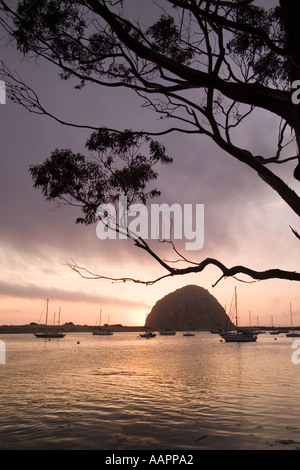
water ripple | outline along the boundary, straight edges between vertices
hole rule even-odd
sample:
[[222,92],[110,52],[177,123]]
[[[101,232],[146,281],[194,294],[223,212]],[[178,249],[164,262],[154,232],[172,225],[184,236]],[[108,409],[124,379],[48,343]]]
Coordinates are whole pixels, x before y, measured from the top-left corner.
[[285,338],[275,344],[267,336],[255,344],[240,345],[220,343],[218,337],[204,333],[196,333],[192,343],[179,336],[142,341],[133,334],[121,333],[103,341],[88,334],[69,334],[61,341],[41,342],[28,335],[11,335],[7,344],[7,364],[0,367],[0,449],[161,449],[298,448],[300,440],[300,406],[298,401],[299,375],[295,365],[291,363],[291,345]]

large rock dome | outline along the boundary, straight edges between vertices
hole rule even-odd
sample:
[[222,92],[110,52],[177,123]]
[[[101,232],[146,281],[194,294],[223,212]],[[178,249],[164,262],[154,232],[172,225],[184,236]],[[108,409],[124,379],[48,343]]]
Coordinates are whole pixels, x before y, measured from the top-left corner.
[[230,327],[231,323],[224,309],[216,299],[204,288],[194,285],[188,285],[167,295],[158,301],[153,307],[151,311],[146,318],[145,327],[155,330],[168,329],[180,330],[199,329],[205,330],[216,329],[222,329]]

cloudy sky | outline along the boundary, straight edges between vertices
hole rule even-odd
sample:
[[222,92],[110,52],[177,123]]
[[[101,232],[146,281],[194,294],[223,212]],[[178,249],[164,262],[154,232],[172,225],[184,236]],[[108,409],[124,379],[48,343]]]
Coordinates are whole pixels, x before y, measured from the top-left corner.
[[[235,284],[238,288],[240,324],[249,324],[250,312],[252,324],[270,325],[272,316],[275,325],[289,324],[289,302],[293,307],[295,325],[300,323],[300,291],[296,283],[276,280],[247,284],[231,279],[223,280],[213,289],[212,284],[221,276],[220,270],[210,267],[200,274],[164,280],[151,286],[129,283],[112,283],[108,281],[83,279],[68,267],[67,262],[72,260],[94,272],[113,277],[131,276],[145,280],[151,280],[166,273],[147,254],[140,251],[128,240],[99,240],[96,235],[96,226],[75,225],[75,218],[81,215],[75,208],[63,207],[58,209],[44,200],[39,190],[33,189],[29,169],[29,165],[42,163],[55,148],[70,148],[75,152],[82,151],[90,132],[60,125],[49,117],[34,115],[8,100],[5,105],[0,105],[1,170],[0,175],[1,207],[0,238],[0,324],[23,324],[39,320],[48,296],[50,300],[50,315],[61,307],[61,321],[94,325],[102,307],[102,321],[131,325],[142,325],[152,306],[163,296],[186,284],[196,284],[205,288],[224,306],[229,306]],[[209,256],[216,258],[228,266],[242,264],[258,270],[277,267],[282,269],[299,270],[299,243],[290,231],[289,224],[299,230],[298,218],[286,207],[277,194],[264,184],[251,170],[224,153],[204,137],[173,134],[160,139],[175,162],[170,166],[161,168],[157,186],[163,195],[155,202],[205,204],[205,241],[202,250],[184,253],[197,262]],[[11,67],[15,68],[25,81],[38,93],[43,104],[56,115],[72,122],[119,128],[161,130],[164,125],[153,112],[141,108],[141,103],[134,94],[128,91],[87,86],[83,91],[74,90],[69,82],[61,82],[57,76],[57,70],[48,64],[23,61],[11,46],[1,48],[2,59]],[[247,126],[239,131],[239,138],[245,148],[255,149],[260,154],[271,155],[277,134],[272,117],[258,112]],[[279,169],[296,191],[296,182],[292,179],[293,164]],[[151,245],[169,259],[175,255],[154,241]]]

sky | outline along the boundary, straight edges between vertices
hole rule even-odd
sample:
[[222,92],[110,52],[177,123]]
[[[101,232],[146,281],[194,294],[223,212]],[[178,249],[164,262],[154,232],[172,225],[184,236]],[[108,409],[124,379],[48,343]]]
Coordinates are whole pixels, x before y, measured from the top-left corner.
[[[69,207],[58,208],[44,200],[40,191],[34,188],[29,172],[29,165],[42,163],[57,148],[70,148],[75,152],[83,150],[90,131],[63,126],[48,117],[35,115],[8,100],[5,105],[0,105],[0,136],[1,142],[0,201],[0,324],[24,324],[40,321],[48,297],[50,321],[61,307],[61,322],[95,325],[102,308],[102,323],[130,325],[143,325],[147,314],[158,300],[169,293],[188,284],[194,284],[204,287],[228,310],[235,285],[238,291],[239,324],[273,326],[290,325],[289,305],[292,304],[294,325],[300,325],[300,293],[298,283],[278,280],[244,283],[231,278],[222,280],[212,288],[222,273],[215,267],[206,268],[202,273],[170,278],[149,286],[127,282],[115,283],[105,280],[84,280],[67,265],[72,260],[90,271],[112,277],[132,277],[149,281],[166,273],[150,256],[134,247],[130,240],[99,240],[96,234],[96,226],[75,225],[75,219],[80,216],[79,210]],[[216,258],[229,267],[240,264],[259,270],[277,267],[282,269],[299,270],[299,243],[290,230],[290,225],[299,231],[299,222],[294,214],[273,191],[248,168],[223,152],[206,137],[170,134],[159,139],[175,162],[170,166],[161,167],[156,185],[162,194],[155,203],[204,204],[204,244],[202,250],[185,252],[187,257],[199,262],[206,257]],[[74,89],[69,82],[61,82],[57,76],[58,70],[46,63],[23,60],[10,44],[1,48],[1,58],[18,72],[37,93],[47,108],[58,116],[74,122],[122,129],[127,128],[160,130],[165,126],[153,112],[141,107],[141,103],[132,92],[118,89],[87,87],[80,91]],[[271,155],[277,130],[271,116],[258,111],[248,125],[240,129],[238,137],[243,146],[263,155]],[[168,247],[153,240],[150,246],[168,259],[177,259]],[[293,163],[279,169],[297,192],[297,182],[292,178]]]

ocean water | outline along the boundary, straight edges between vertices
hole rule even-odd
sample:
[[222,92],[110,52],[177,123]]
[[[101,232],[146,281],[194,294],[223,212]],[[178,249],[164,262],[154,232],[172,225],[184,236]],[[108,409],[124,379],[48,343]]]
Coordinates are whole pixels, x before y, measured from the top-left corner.
[[37,339],[32,334],[2,335],[6,350],[6,364],[0,364],[0,449],[58,449],[147,450],[248,449],[300,449],[300,364],[292,363],[293,339],[281,335],[275,337],[268,334],[260,335],[256,343],[222,343],[219,336],[197,331],[195,337],[185,337],[179,332],[174,336],[159,336],[149,340],[140,338],[136,332],[126,332],[107,337],[98,337],[88,333],[69,333],[62,339]]

